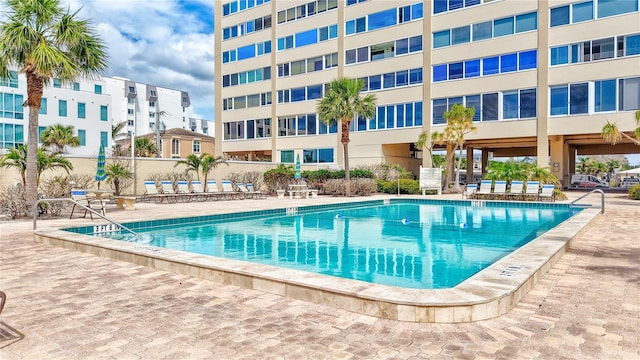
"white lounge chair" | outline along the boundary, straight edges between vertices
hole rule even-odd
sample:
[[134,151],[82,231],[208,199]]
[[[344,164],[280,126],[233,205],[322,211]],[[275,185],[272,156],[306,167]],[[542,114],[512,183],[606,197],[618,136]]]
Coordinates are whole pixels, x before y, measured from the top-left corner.
[[478,189],[478,185],[476,184],[467,184],[463,192],[462,193],[462,199],[466,198],[469,199],[473,198],[474,194],[477,190]]
[[209,196],[209,194],[205,193],[205,192],[202,186],[202,182],[197,180],[193,180],[195,181],[191,181],[191,193],[196,199],[201,200],[206,200]]
[[543,184],[542,187],[539,197],[540,201],[544,201],[549,200],[547,201],[555,202],[555,185],[551,184]]
[[483,198],[487,198],[491,195],[492,181],[490,180],[481,180],[481,182],[480,186],[476,192],[474,194],[473,198],[479,199]]
[[207,180],[206,182],[206,186],[205,191],[209,196],[211,198],[215,200],[220,200],[225,195],[220,192],[216,181],[214,180]]
[[523,181],[517,180],[513,180],[511,183],[510,192],[506,194],[507,198],[511,198],[515,199],[522,198],[523,194],[523,185],[524,185]]
[[264,199],[268,196],[266,194],[261,191],[255,189],[252,183],[247,183],[246,186],[249,191],[254,194],[254,197],[262,199]]
[[186,181],[180,180],[176,182],[178,189],[177,194],[178,194],[182,195],[181,199],[184,201],[190,201],[193,197],[189,188],[188,181]]
[[526,188],[524,193],[523,198],[533,198],[534,200],[538,200],[539,198],[539,190],[540,192],[539,185],[539,181],[527,181],[526,184]]
[[176,201],[182,197],[180,194],[176,193],[173,187],[173,182],[170,180],[163,180],[161,181],[161,185],[162,193],[163,197],[170,201]]
[[233,183],[229,180],[222,180],[222,193],[226,196],[231,199],[244,199],[245,195],[241,192],[235,191],[233,187]]
[[145,193],[143,194],[141,199],[142,201],[149,200],[154,199],[152,200],[158,201],[158,200],[162,201],[162,194],[159,192],[155,181],[151,180],[145,180],[144,183],[145,189]]
[[490,196],[491,199],[505,199],[506,197],[506,190],[507,182],[504,180],[496,180],[494,184],[494,188]]

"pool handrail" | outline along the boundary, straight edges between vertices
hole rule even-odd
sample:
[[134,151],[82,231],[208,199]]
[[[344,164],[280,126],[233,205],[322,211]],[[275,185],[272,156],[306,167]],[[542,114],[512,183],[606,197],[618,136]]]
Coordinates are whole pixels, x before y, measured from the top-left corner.
[[36,230],[37,224],[36,225],[38,214],[37,212],[39,203],[52,202],[70,202],[78,206],[87,211],[88,211],[117,226],[121,229],[123,229],[137,237],[139,235],[132,230],[127,227],[104,215],[70,198],[44,198],[42,199],[38,199],[34,204],[32,209],[33,219],[33,230]]
[[570,202],[569,205],[571,207],[578,201],[584,198],[593,193],[597,192],[601,194],[601,214],[605,214],[605,195],[603,190],[599,189],[594,189]]

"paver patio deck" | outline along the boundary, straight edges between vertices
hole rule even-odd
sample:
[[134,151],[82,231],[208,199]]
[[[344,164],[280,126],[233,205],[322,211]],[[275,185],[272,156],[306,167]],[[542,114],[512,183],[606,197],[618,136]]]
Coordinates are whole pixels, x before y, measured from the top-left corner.
[[[14,221],[0,224],[0,290],[7,292],[8,302],[0,318],[0,359],[384,359],[640,359],[640,202],[627,200],[623,194],[607,194],[607,209],[535,287],[506,315],[494,319],[464,324],[420,324],[379,319],[334,308],[157,270],[34,242],[31,233],[31,221]],[[310,204],[310,199],[279,200],[271,199],[182,204],[140,204],[135,211],[113,211],[109,215],[116,219],[136,220],[206,213],[241,211],[251,209]],[[81,225],[91,221],[85,219],[39,221],[37,226]],[[317,201],[334,202],[342,199],[320,197]],[[17,333],[25,334],[22,340],[14,338]],[[581,193],[568,193],[573,199]]]

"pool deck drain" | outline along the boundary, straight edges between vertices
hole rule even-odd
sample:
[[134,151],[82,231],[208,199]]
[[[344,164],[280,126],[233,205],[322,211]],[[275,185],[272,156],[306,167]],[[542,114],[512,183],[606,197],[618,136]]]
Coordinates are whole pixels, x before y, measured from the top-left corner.
[[[35,240],[41,243],[53,245],[167,271],[261,291],[287,297],[326,305],[378,318],[414,322],[439,323],[453,323],[477,321],[497,317],[511,310],[536,284],[569,248],[571,241],[583,231],[599,214],[599,209],[586,209],[486,268],[453,288],[431,290],[402,288],[364,282],[296,270],[153,247],[48,228],[35,230]],[[511,264],[522,264],[518,269]],[[288,214],[291,207],[286,207]]]

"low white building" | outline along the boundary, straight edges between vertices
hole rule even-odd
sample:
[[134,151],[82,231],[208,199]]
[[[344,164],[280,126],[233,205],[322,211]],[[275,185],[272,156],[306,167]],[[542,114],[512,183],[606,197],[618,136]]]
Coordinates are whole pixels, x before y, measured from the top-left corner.
[[[112,126],[122,122],[128,123],[118,135],[125,136],[132,134],[141,135],[155,132],[157,119],[167,128],[183,128],[205,134],[208,124],[204,121],[192,121],[190,117],[190,100],[188,92],[139,83],[120,77],[100,77],[96,79],[81,79],[69,84],[53,78],[49,85],[45,87],[39,119],[39,133],[47,127],[55,124],[72,125],[81,142],[79,147],[64,149],[67,154],[92,156],[97,154],[101,142],[109,150],[113,144]],[[27,143],[28,129],[28,107],[22,107],[27,98],[26,79],[24,75],[13,72],[9,81],[0,81],[0,151]]]

